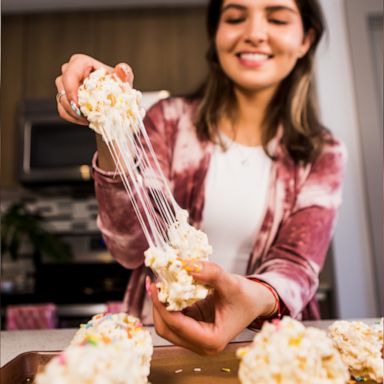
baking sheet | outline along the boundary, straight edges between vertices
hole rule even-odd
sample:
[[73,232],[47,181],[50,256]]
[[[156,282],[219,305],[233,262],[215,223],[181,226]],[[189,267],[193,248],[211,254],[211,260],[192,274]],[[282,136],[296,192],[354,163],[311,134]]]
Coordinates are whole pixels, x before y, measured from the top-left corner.
[[[239,383],[237,376],[239,361],[236,357],[235,353],[238,348],[250,343],[230,343],[225,350],[216,356],[201,356],[182,348],[174,346],[155,347],[151,367],[151,373],[149,378],[150,384],[180,384],[194,384]],[[0,379],[1,384],[31,384],[36,373],[52,358],[61,352],[55,351],[53,352],[29,352],[21,354],[7,364],[1,370]]]

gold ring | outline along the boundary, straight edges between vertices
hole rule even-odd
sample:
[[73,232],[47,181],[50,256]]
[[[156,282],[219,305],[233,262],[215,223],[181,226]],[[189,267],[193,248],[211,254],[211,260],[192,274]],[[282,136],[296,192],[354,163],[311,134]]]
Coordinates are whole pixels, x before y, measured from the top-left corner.
[[62,91],[58,91],[58,93],[56,95],[56,99],[57,103],[61,103],[60,102],[61,97],[65,95],[66,94],[65,90],[60,90]]

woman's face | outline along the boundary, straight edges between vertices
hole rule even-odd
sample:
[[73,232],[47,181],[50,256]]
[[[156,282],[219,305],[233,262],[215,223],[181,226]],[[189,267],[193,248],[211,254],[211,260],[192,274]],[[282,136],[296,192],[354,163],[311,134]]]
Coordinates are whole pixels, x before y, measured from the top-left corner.
[[220,64],[227,76],[240,88],[250,91],[258,91],[266,89],[276,89],[279,84],[291,71],[300,57],[304,56],[310,46],[310,35],[305,36],[301,16],[294,0],[223,0],[221,15],[216,36],[216,48]]

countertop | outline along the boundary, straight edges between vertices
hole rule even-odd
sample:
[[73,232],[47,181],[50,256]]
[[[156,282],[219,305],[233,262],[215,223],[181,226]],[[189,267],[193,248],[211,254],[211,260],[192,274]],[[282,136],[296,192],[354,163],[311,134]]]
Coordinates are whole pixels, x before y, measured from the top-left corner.
[[[1,367],[21,353],[32,351],[54,351],[61,350],[68,346],[77,329],[72,329],[38,330],[12,331],[4,331],[0,332],[0,365]],[[157,335],[153,327],[147,327],[151,334],[154,346],[164,346],[171,345],[171,343]],[[247,329],[243,331],[240,335],[233,340],[239,342],[252,340],[255,334],[256,333]]]
[[[59,329],[55,330],[44,330],[22,331],[4,331],[0,332],[0,365],[1,367],[18,355],[24,352],[33,351],[55,351],[64,349],[69,343],[77,329]],[[154,346],[162,346],[171,345],[168,341],[157,335],[153,327],[146,327],[150,330]],[[324,320],[320,321],[309,321],[303,322],[307,326],[313,326],[322,329],[326,329],[334,320]],[[256,333],[247,329],[232,341],[240,342],[251,341]],[[372,325],[378,319],[363,319],[362,321]]]

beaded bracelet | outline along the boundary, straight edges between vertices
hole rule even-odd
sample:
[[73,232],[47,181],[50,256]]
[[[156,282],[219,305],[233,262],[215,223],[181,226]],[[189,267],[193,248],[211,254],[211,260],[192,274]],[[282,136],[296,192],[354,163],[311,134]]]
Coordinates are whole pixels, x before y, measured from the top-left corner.
[[250,278],[250,280],[260,284],[265,287],[271,292],[274,297],[275,301],[275,304],[273,310],[271,314],[267,316],[261,317],[259,318],[266,319],[271,318],[277,311],[276,317],[278,318],[276,319],[281,319],[281,309],[280,300],[278,295],[276,291],[268,284],[255,278]]

